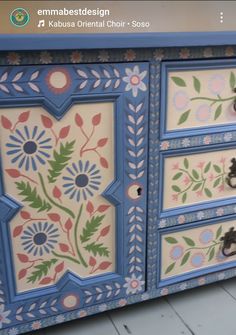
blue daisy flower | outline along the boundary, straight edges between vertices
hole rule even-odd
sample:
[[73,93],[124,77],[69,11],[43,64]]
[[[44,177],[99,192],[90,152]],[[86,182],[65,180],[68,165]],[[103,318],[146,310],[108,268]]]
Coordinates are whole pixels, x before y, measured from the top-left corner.
[[11,163],[16,163],[19,169],[24,168],[27,172],[32,168],[35,172],[38,168],[37,163],[44,165],[47,162],[44,160],[50,157],[49,150],[53,148],[51,144],[50,146],[51,138],[46,136],[46,130],[39,130],[38,126],[34,126],[31,133],[27,126],[24,126],[23,130],[16,129],[14,135],[10,135],[8,143],[6,143],[6,147],[8,148],[7,155],[12,156]]
[[23,249],[28,253],[34,254],[32,255],[37,256],[41,256],[45,253],[50,253],[51,250],[54,249],[56,243],[58,242],[57,239],[59,237],[59,233],[58,229],[54,224],[46,222],[36,222],[38,223],[34,223],[26,228],[23,232],[22,236],[21,237]]
[[69,175],[63,177],[63,180],[67,182],[63,186],[65,190],[64,194],[69,195],[69,199],[74,199],[78,202],[82,200],[86,200],[94,195],[94,191],[98,191],[101,183],[101,178],[100,171],[95,164],[91,164],[89,161],[83,162],[80,159],[76,165],[74,162],[71,166],[66,168]]

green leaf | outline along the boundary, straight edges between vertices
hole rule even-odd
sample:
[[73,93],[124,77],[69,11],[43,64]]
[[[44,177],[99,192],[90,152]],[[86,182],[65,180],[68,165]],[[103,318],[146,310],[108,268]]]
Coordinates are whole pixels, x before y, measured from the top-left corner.
[[213,186],[214,188],[218,186],[221,180],[221,177],[218,178],[214,181]]
[[95,257],[98,253],[100,257],[101,256],[109,257],[109,253],[110,253],[107,247],[104,247],[102,243],[98,244],[97,245],[94,241],[93,243],[86,245],[85,248],[87,251],[91,253],[92,253]]
[[104,220],[105,215],[101,215],[103,216],[96,216],[91,218],[91,220],[87,220],[85,227],[85,229],[84,227],[81,236],[80,234],[80,239],[82,243],[89,241],[92,236],[96,233],[102,223],[103,218]]
[[196,184],[195,185],[192,189],[192,191],[196,191],[197,190],[202,186],[202,182]]
[[165,237],[166,242],[170,244],[175,244],[179,242],[173,237],[168,236],[170,237]]
[[46,276],[48,273],[52,265],[53,265],[59,260],[57,259],[50,259],[52,260],[44,261],[40,264],[37,265],[32,268],[36,270],[34,271],[32,271],[31,275],[27,277],[27,282],[30,283],[34,283],[42,278],[42,276]]
[[179,119],[178,124],[179,125],[180,125],[185,122],[186,122],[189,116],[191,110],[190,109],[186,111],[187,112],[182,113]]
[[213,165],[214,170],[218,173],[221,173],[221,168],[217,165]]
[[29,202],[29,206],[33,208],[37,209],[38,212],[44,211],[48,211],[52,208],[51,204],[41,198],[37,193],[36,187],[34,188],[33,189],[28,181],[27,183],[23,181],[19,182],[15,182],[17,189],[21,192],[18,194],[24,197],[22,201],[25,202]]
[[192,171],[193,176],[195,179],[199,179],[199,174],[198,173],[194,168]]
[[208,188],[204,188],[205,193],[207,197],[211,198],[212,197],[212,193]]
[[211,162],[210,162],[205,166],[204,171],[204,173],[206,173],[210,170],[211,164]]
[[187,198],[187,193],[185,192],[182,197],[182,203],[185,203]]
[[235,88],[236,82],[235,74],[232,72],[230,74],[230,86],[232,90]]
[[183,266],[188,260],[190,255],[190,251],[188,251],[184,256],[182,259],[181,264],[179,265]]
[[220,104],[216,109],[214,117],[214,121],[215,120],[221,115],[222,111],[222,104]]
[[221,226],[217,229],[216,234],[216,239],[217,239],[221,236],[222,232],[222,226]]
[[176,192],[181,192],[181,189],[176,185],[172,185],[172,190]]
[[200,93],[201,85],[199,79],[197,79],[194,75],[193,77],[193,81],[194,87],[197,93]]
[[48,172],[48,182],[50,183],[54,183],[60,175],[65,167],[67,166],[69,160],[70,160],[73,153],[75,141],[71,141],[73,142],[66,142],[65,145],[62,142],[60,145],[60,149],[58,153],[55,149],[53,155],[54,160],[49,160],[48,162],[51,168]]
[[175,265],[175,262],[174,262],[168,266],[165,272],[165,274],[166,274],[172,271]]
[[181,177],[183,173],[181,172],[177,172],[179,173],[175,174],[173,178],[172,179],[172,180],[176,180],[180,178]]
[[171,77],[171,78],[176,85],[182,87],[186,87],[186,83],[185,82],[182,78],[175,76],[173,77]]
[[187,245],[191,246],[191,247],[195,246],[195,243],[191,238],[185,237],[183,235],[182,239],[183,238]]
[[211,261],[213,258],[215,254],[215,247],[212,247],[212,248],[209,255],[208,261]]
[[189,162],[187,158],[185,158],[184,161],[184,166],[187,170],[189,167]]

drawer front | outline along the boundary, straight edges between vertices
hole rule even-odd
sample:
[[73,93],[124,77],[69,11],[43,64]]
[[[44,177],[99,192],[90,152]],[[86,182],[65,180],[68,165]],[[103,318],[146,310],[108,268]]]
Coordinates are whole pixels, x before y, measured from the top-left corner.
[[[222,242],[220,239],[231,227],[235,226],[236,222],[234,219],[229,221],[222,221],[217,223],[201,225],[201,227],[188,229],[181,229],[170,232],[163,232],[161,235],[161,280],[166,280],[175,277],[176,281],[181,280],[182,276],[189,274],[189,277],[195,277],[204,272],[204,268],[209,273],[223,268],[235,266],[236,256],[226,257],[222,254]],[[230,251],[235,251],[236,247],[234,246]]]
[[178,209],[185,206],[198,206],[207,202],[212,201],[224,200],[228,198],[236,196],[236,191],[227,184],[226,179],[232,165],[231,160],[235,155],[235,149],[223,149],[215,151],[174,156],[166,156],[163,160],[163,178],[164,182],[162,186],[163,192],[163,210]]
[[202,128],[236,124],[236,113],[234,103],[236,96],[234,89],[236,86],[236,66],[235,62],[230,63],[222,61],[211,62],[201,61],[196,62],[174,63],[164,63],[163,68],[162,90],[163,94],[162,99],[162,108],[165,113],[163,117],[162,127],[164,128],[164,133],[169,133],[177,131],[184,131],[188,130],[193,132]]
[[27,307],[32,313],[31,320],[42,318],[41,311],[46,305],[48,315],[93,305],[144,291],[145,277],[146,206],[148,114],[148,64],[142,63],[133,64],[24,66],[18,67],[1,67],[0,108],[1,173],[0,188],[0,263],[4,270],[0,272],[0,284],[7,296],[6,307],[11,310],[12,325],[20,320],[24,323]]

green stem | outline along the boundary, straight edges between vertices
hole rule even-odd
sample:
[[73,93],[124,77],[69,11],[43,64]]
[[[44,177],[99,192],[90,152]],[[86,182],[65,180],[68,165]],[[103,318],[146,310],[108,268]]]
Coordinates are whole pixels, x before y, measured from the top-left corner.
[[78,241],[77,234],[78,236],[78,227],[82,212],[83,206],[84,205],[81,205],[76,221],[75,225],[75,229],[74,234],[76,250],[79,258],[83,266],[87,268],[88,266],[83,257],[80,251]]
[[215,99],[211,98],[203,97],[195,97],[190,99],[191,101],[198,100],[205,100],[215,102],[223,102],[236,99],[236,96],[232,96],[232,97],[222,99],[222,98]]
[[194,177],[191,176],[191,175],[188,171],[182,168],[179,168],[179,170],[187,174],[192,181],[197,183],[201,181],[196,180]]
[[205,247],[192,247],[185,250],[185,252],[189,251],[190,250],[201,250],[208,249],[212,247],[222,243],[223,242],[219,242],[215,243],[209,246]]
[[180,195],[186,192],[192,187],[193,183],[193,181],[187,188],[179,192],[178,195]]
[[69,209],[57,203],[51,198],[50,197],[47,193],[43,178],[41,174],[39,173],[38,173],[41,185],[44,193],[47,199],[55,206],[59,208],[65,212],[69,215],[74,219],[75,217],[74,213]]
[[80,262],[72,257],[64,255],[59,254],[54,251],[52,251],[52,254],[57,257],[60,258],[67,259],[75,263],[80,264]]

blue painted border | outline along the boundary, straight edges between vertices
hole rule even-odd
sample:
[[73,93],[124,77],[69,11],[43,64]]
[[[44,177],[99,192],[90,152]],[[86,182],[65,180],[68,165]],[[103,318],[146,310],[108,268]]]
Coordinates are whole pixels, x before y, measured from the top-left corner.
[[[218,69],[223,69],[236,68],[236,59],[224,59],[220,60],[203,60],[175,61],[166,61],[162,62],[161,71],[161,89],[162,93],[161,98],[160,128],[161,140],[177,138],[184,137],[189,137],[199,135],[210,135],[216,133],[227,132],[236,130],[236,117],[235,120],[235,124],[232,122],[221,124],[206,126],[204,125],[191,128],[181,128],[173,130],[167,130],[167,124],[168,108],[167,104],[168,98],[168,79],[170,72],[181,71],[191,71],[198,70],[200,71]],[[232,96],[233,94],[236,98],[236,94],[232,92]]]
[[4,51],[17,50],[39,50],[46,49],[50,50],[81,49],[97,49],[112,48],[116,49],[123,48],[140,48],[163,47],[197,46],[203,46],[222,45],[235,44],[236,38],[236,31],[220,31],[218,32],[177,32],[133,33],[120,33],[98,34],[11,34],[2,34],[0,37],[0,50]]

